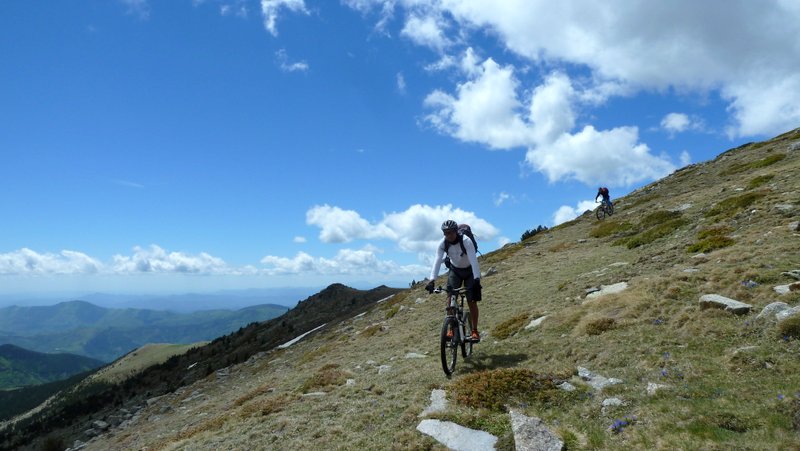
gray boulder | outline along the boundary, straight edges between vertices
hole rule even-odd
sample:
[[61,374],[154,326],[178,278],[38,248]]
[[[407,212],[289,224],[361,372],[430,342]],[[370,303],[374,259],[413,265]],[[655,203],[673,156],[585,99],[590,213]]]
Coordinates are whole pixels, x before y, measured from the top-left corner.
[[704,308],[720,308],[735,314],[740,315],[747,314],[752,307],[751,305],[734,300],[717,294],[708,294],[700,297],[700,305]]
[[757,315],[756,320],[769,320],[776,319],[775,315],[782,311],[786,310],[790,308],[788,304],[784,302],[773,302],[764,307],[761,312]]
[[534,417],[529,417],[512,409],[509,413],[511,421],[514,437],[516,450],[556,451],[560,451],[564,449],[564,442],[545,425],[541,419]]
[[776,318],[778,322],[784,321],[788,318],[798,314],[799,312],[800,314],[800,306],[796,306],[796,307],[791,308],[781,311],[776,314]]

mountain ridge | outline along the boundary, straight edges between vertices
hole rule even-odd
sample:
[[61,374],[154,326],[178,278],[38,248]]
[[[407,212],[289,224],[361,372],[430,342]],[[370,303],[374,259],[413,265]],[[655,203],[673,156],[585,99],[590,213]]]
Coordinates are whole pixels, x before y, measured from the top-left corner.
[[91,370],[104,365],[103,361],[82,356],[67,353],[53,354],[41,353],[29,350],[10,344],[1,344],[0,349],[0,389],[14,389],[22,386],[33,385],[51,382],[66,378],[75,374]]

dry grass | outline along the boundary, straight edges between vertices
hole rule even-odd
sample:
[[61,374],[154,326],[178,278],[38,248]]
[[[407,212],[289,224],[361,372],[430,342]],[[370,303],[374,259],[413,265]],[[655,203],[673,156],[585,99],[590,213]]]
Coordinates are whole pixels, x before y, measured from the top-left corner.
[[524,313],[515,316],[497,325],[493,330],[493,336],[498,339],[503,340],[516,333],[524,327],[527,321],[532,316],[528,313]]

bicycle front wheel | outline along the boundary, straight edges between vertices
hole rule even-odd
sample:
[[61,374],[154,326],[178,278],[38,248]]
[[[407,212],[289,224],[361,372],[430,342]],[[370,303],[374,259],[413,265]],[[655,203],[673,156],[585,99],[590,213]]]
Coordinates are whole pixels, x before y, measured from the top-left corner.
[[[469,357],[472,353],[472,348],[471,333],[473,328],[469,311],[464,311],[464,321],[461,323],[462,327],[462,340],[460,346],[461,346],[462,356],[465,358]],[[469,323],[469,329],[466,328]]]
[[596,210],[596,216],[598,220],[600,220],[604,219],[605,215],[605,210],[603,206],[601,204]]
[[448,316],[444,322],[441,333],[440,342],[441,360],[443,371],[448,377],[452,375],[455,369],[458,351],[458,325],[456,319]]

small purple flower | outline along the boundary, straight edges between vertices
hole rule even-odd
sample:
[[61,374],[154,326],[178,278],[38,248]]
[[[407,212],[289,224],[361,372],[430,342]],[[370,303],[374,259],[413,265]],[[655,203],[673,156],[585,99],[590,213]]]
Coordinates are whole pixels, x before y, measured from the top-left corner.
[[666,377],[668,373],[669,372],[665,369],[662,369],[661,371],[661,375],[662,377]]
[[778,400],[782,400],[781,401],[784,399],[784,395],[782,394],[778,394],[777,396]]

